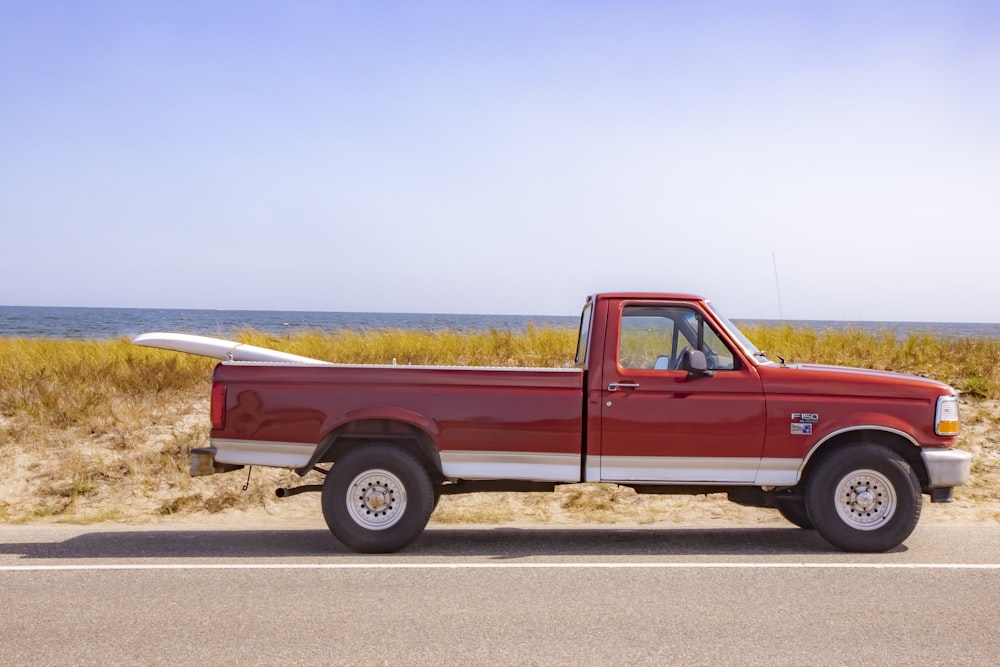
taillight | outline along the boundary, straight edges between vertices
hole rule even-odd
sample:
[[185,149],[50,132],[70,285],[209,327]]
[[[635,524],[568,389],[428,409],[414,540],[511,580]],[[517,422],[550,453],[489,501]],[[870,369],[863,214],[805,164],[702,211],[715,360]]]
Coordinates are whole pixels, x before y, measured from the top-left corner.
[[959,413],[959,408],[958,401],[956,396],[942,396],[938,398],[935,417],[935,434],[948,437],[958,435],[960,430]]
[[213,430],[220,430],[225,427],[226,397],[226,385],[222,383],[213,383],[211,394],[211,420]]

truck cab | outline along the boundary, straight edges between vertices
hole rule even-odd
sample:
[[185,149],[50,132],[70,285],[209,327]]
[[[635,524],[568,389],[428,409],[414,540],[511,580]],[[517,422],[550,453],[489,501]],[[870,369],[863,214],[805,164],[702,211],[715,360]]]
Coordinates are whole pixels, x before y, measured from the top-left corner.
[[689,295],[604,294],[590,298],[581,321],[596,318],[589,335],[600,339],[578,347],[577,363],[588,367],[588,413],[601,416],[588,422],[587,479],[626,484],[647,492],[693,491],[710,486],[725,491],[737,502],[776,508],[798,526],[818,529],[828,540],[847,550],[885,550],[915,526],[923,492],[935,502],[950,502],[953,488],[967,481],[972,457],[954,447],[959,428],[957,395],[949,386],[929,379],[887,372],[771,361],[705,299]]

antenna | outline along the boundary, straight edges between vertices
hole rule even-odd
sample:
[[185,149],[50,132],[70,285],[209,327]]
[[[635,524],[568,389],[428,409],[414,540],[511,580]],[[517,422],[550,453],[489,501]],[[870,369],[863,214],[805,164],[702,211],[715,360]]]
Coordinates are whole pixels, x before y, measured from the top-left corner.
[[772,252],[772,264],[773,264],[777,295],[778,301],[780,322],[784,322],[783,312],[780,289],[780,284],[778,278],[778,274],[776,261],[776,257],[774,252]]

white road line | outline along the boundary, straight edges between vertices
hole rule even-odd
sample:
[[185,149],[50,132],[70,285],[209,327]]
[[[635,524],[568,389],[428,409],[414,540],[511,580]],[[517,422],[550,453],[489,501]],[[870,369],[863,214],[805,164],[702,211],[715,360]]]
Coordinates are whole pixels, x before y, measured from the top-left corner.
[[165,570],[459,570],[491,569],[496,570],[515,569],[856,569],[891,570],[1000,570],[1000,563],[848,563],[730,562],[655,562],[651,563],[631,562],[618,563],[582,562],[483,563],[467,562],[461,563],[293,563],[286,564],[264,563],[193,563],[189,564],[169,563],[140,564],[128,563],[119,564],[31,565],[0,566],[0,572],[122,571]]

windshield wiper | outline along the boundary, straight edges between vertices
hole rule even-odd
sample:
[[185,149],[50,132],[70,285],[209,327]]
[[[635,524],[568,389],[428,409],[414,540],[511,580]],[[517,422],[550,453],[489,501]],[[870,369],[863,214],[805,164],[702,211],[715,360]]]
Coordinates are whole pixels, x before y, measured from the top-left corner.
[[[770,361],[769,360],[765,351],[758,351],[753,353],[753,357],[754,356],[766,361]],[[786,364],[785,358],[777,354],[775,355],[782,365]]]

